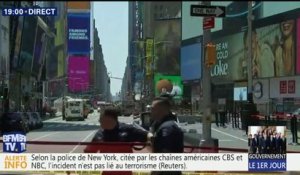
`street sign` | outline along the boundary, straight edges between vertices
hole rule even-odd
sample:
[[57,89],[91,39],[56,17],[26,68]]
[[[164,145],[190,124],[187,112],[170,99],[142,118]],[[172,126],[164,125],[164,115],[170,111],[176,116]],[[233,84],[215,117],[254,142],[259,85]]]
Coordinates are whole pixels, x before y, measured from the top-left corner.
[[206,30],[211,29],[215,27],[215,21],[214,17],[205,17],[203,20],[203,29]]
[[191,10],[190,12],[191,16],[197,16],[208,17],[206,16],[213,17],[225,17],[225,7],[223,6],[211,6],[195,5],[191,5]]

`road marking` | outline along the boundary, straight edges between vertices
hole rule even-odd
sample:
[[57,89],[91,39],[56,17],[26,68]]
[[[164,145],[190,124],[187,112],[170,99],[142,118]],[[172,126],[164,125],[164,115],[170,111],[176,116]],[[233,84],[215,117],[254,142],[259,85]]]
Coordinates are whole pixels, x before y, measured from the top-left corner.
[[220,133],[231,137],[245,142],[247,142],[249,141],[235,136],[222,131],[218,130],[214,128],[210,128],[213,130]]
[[[96,130],[92,132],[88,135],[82,140],[80,141],[83,142],[84,142],[98,131]],[[69,153],[73,153],[80,145],[79,144],[75,146]]]
[[52,135],[59,133],[61,132],[56,132],[54,133],[50,133],[40,137],[36,138],[30,141],[37,141],[38,140],[49,136]]
[[229,142],[233,140],[231,140],[218,140],[221,142]]

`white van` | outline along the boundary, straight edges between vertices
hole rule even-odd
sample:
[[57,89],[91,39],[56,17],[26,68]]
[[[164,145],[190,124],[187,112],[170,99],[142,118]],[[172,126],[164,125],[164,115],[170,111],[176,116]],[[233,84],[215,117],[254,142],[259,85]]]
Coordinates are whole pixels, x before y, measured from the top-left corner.
[[82,99],[68,99],[66,100],[65,109],[65,117],[66,121],[68,121],[72,119],[76,119],[84,121],[83,120],[85,119],[83,114],[84,110],[84,106],[83,103],[84,103]]

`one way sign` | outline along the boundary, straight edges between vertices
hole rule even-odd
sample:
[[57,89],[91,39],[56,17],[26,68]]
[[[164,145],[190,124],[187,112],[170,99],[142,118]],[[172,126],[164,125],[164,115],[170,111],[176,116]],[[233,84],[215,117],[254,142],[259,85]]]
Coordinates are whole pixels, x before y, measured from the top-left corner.
[[191,16],[199,16],[208,17],[206,16],[213,17],[225,17],[225,7],[223,6],[211,6],[195,5],[191,5]]

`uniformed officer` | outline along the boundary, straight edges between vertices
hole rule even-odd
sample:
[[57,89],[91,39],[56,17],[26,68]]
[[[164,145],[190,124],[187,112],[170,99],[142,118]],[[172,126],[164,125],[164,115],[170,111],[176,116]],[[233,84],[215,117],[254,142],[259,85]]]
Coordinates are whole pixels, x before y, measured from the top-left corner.
[[[95,135],[92,140],[92,142],[145,142],[152,137],[152,134],[147,131],[140,128],[135,127],[132,125],[127,124],[118,122],[119,111],[112,107],[108,107],[110,108],[105,108],[104,112],[101,115],[99,120],[101,127]],[[98,153],[96,152],[105,153],[132,153],[132,149],[131,145],[88,145],[83,152],[88,153]],[[133,172],[103,172],[102,175],[131,175]]]
[[[183,153],[184,145],[183,137],[183,133],[181,129],[178,125],[176,121],[176,116],[171,112],[171,108],[170,99],[166,97],[156,97],[152,103],[151,116],[154,122],[153,123],[150,130],[153,134],[153,136],[152,149],[154,153]],[[181,175],[181,172],[152,172],[152,175]]]

